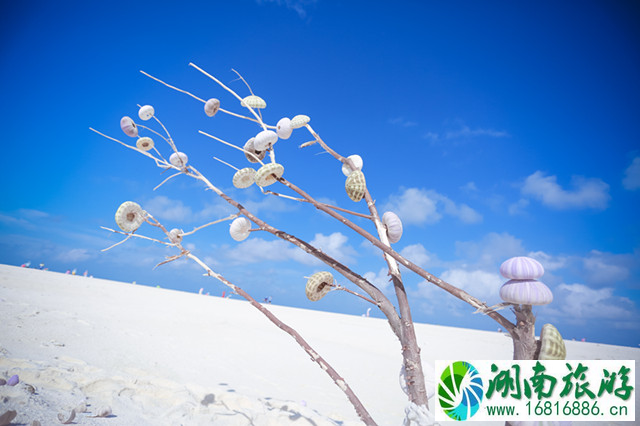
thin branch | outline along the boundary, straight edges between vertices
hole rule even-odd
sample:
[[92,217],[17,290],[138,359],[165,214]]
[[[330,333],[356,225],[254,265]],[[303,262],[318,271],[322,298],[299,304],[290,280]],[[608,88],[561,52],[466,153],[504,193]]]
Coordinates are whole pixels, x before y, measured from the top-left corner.
[[165,179],[158,185],[153,189],[154,191],[156,190],[169,180],[173,178],[174,177],[178,176],[184,172],[179,172],[170,176]]
[[[329,208],[367,219],[371,219],[371,216],[362,213],[356,212],[336,206],[325,203],[319,203]],[[305,199],[301,198],[294,197],[278,193],[270,190],[265,190],[263,194],[268,194],[284,198],[290,199],[296,201],[310,203],[310,201]]]
[[214,136],[202,131],[199,131],[199,133],[218,141],[224,144],[240,151],[246,154],[250,155],[257,160],[260,164],[264,166],[264,163],[254,154],[239,147],[235,145],[225,141],[215,136]]
[[237,171],[239,171],[240,170],[236,167],[214,156],[213,158],[221,163],[226,165],[231,168]]
[[125,239],[121,240],[121,241],[114,244],[106,248],[101,250],[103,252],[107,251],[125,242],[130,239],[133,235],[134,234],[128,234]]
[[185,233],[180,234],[183,236],[191,235],[199,230],[212,225],[225,221],[232,220],[240,216],[240,213],[236,213],[224,218],[220,219],[206,224],[195,228],[192,231]]
[[332,284],[334,285],[329,285],[335,288],[334,289],[334,290],[339,291],[344,291],[351,294],[361,298],[377,306],[379,305],[379,304],[375,302],[375,301],[349,289],[345,287],[338,285]]

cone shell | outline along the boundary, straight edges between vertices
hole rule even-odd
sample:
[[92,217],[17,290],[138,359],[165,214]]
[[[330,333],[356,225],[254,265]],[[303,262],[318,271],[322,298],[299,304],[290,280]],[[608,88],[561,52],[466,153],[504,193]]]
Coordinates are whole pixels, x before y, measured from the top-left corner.
[[[350,155],[348,158],[353,162],[356,168],[356,170],[361,170],[363,166],[363,162],[362,158],[358,155]],[[342,167],[342,171],[345,176],[349,176],[353,170],[347,164],[343,164]]]
[[291,125],[293,129],[295,129],[303,127],[308,123],[310,122],[310,117],[309,117],[305,115],[297,115],[292,119],[291,120]]
[[285,117],[281,119],[280,119],[276,125],[278,137],[282,139],[289,139],[292,133],[293,129],[290,118]]
[[535,280],[541,277],[544,273],[544,268],[537,260],[527,257],[512,257],[501,264],[500,269],[501,275],[508,279],[531,280]]
[[255,95],[251,95],[246,97],[242,100],[241,105],[244,107],[248,107],[246,106],[256,109],[262,109],[266,108],[266,102],[261,98]]
[[278,135],[274,131],[270,130],[264,130],[257,134],[254,140],[254,148],[259,151],[265,151],[270,148],[276,143],[278,139]]
[[170,156],[169,160],[172,165],[180,168],[185,167],[188,161],[188,157],[185,153],[179,152],[175,152]]
[[139,118],[144,121],[146,121],[150,119],[154,116],[155,112],[153,106],[149,105],[144,105],[139,109],[138,114]]
[[258,186],[263,187],[270,185],[276,182],[277,178],[282,177],[284,171],[284,167],[277,163],[268,163],[260,168],[255,175],[255,181]]
[[206,102],[204,106],[204,110],[207,116],[212,117],[217,113],[220,107],[220,102],[219,100],[215,98],[211,98]]
[[553,299],[553,295],[550,289],[542,282],[535,280],[518,280],[512,279],[503,284],[500,290],[500,297],[506,302],[515,304],[536,305],[545,305],[551,303]]
[[403,228],[402,223],[399,217],[395,213],[388,211],[383,214],[382,218],[382,222],[385,226],[387,230],[387,235],[389,239],[390,243],[397,243],[401,238],[403,232]]
[[146,219],[146,212],[135,202],[128,201],[121,204],[115,214],[115,220],[121,230],[128,233],[132,232],[139,228]]
[[346,180],[345,187],[347,193],[350,199],[355,202],[359,202],[364,196],[366,189],[366,183],[364,174],[359,170],[351,173]]
[[154,146],[154,144],[153,140],[149,137],[142,137],[137,140],[136,145],[137,148],[143,151],[147,151],[151,150]]
[[306,284],[305,292],[308,299],[312,301],[317,301],[324,297],[330,290],[334,280],[332,274],[326,271],[322,271],[314,274],[309,278]]
[[135,123],[130,117],[126,116],[125,116],[121,118],[120,124],[121,128],[125,134],[131,137],[137,137],[138,135],[138,129]]
[[[256,163],[260,162],[254,157],[256,157],[260,160],[264,159],[266,155],[266,151],[260,151],[256,150],[254,144],[255,138],[250,138],[245,144],[243,148],[245,152],[246,158],[252,163]],[[249,153],[254,154],[250,155]]]
[[538,358],[540,360],[562,360],[566,359],[566,350],[563,338],[557,329],[551,324],[543,325],[540,337],[541,344],[540,351]]
[[183,232],[181,229],[173,228],[169,233],[169,239],[172,243],[176,244],[182,242],[183,236],[182,237]]
[[250,234],[249,230],[251,229],[251,222],[247,218],[243,217],[238,217],[231,223],[230,227],[229,232],[232,238],[237,241],[242,241],[246,239]]
[[256,171],[252,168],[244,168],[239,170],[234,174],[233,179],[233,185],[237,188],[243,189],[251,186],[255,181],[255,177]]

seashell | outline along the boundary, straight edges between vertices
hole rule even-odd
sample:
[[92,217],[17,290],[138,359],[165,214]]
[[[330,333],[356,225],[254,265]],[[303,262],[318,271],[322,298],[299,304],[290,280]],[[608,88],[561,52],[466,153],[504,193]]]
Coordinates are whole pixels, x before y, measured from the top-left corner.
[[346,180],[345,187],[347,193],[350,199],[356,202],[360,201],[364,196],[366,189],[366,183],[364,174],[358,170],[351,173]]
[[232,182],[235,187],[242,189],[250,187],[255,181],[255,177],[256,171],[252,168],[244,168],[239,170],[234,174]]
[[[355,167],[356,167],[356,170],[361,170],[363,166],[363,162],[362,158],[358,155],[350,155],[348,158],[353,162]],[[343,163],[342,167],[342,171],[345,176],[349,176],[353,170],[348,165]]]
[[24,386],[28,393],[33,394],[37,393],[36,392],[36,388],[33,385],[27,384],[25,382]]
[[293,129],[297,129],[303,127],[308,123],[310,122],[310,117],[309,117],[305,115],[297,115],[292,119],[291,120],[291,125]]
[[562,360],[566,359],[566,349],[563,338],[557,329],[551,324],[544,324],[541,331],[540,340],[541,344],[540,349],[540,353],[538,357],[539,360]]
[[270,185],[276,182],[278,178],[282,177],[284,171],[284,167],[277,163],[268,163],[260,168],[255,175],[255,181],[258,186],[263,187]]
[[180,229],[175,228],[170,231],[168,236],[170,241],[175,244],[181,243],[183,238],[183,234],[184,232]]
[[254,144],[255,138],[250,138],[245,144],[243,148],[244,149],[246,158],[252,163],[259,163],[258,159],[263,160],[266,155],[266,151],[260,151],[256,150]]
[[217,113],[220,107],[220,102],[219,100],[215,98],[211,98],[206,102],[204,106],[204,110],[207,116],[212,117]]
[[154,146],[154,144],[153,140],[149,137],[142,137],[137,140],[136,145],[137,148],[143,151],[147,151],[151,150]]
[[241,106],[246,107],[250,107],[254,109],[262,109],[266,108],[266,102],[261,98],[255,95],[251,95],[246,97],[241,101]]
[[146,212],[135,202],[128,201],[121,204],[115,214],[115,218],[116,222],[122,231],[129,233],[134,231],[140,227],[146,218]]
[[234,219],[230,226],[229,232],[232,238],[237,241],[243,241],[249,236],[251,227],[251,222],[247,218],[243,217],[239,217]]
[[150,119],[154,116],[155,111],[153,107],[150,105],[144,105],[139,109],[138,114],[139,118],[144,121],[146,121]]
[[7,381],[4,379],[0,378],[0,386],[6,385]]
[[0,415],[0,426],[10,425],[12,421],[17,415],[17,411],[13,410],[9,410]]
[[257,134],[254,140],[254,148],[259,151],[265,151],[273,146],[277,142],[278,138],[277,134],[271,130],[264,130]]
[[70,414],[68,415],[70,416],[66,416],[60,412],[57,416],[58,420],[63,424],[69,424],[75,419],[76,413],[75,409],[72,409]]
[[535,280],[541,277],[544,273],[544,268],[537,260],[527,257],[514,257],[504,261],[500,267],[500,274],[509,279],[530,280]]
[[535,280],[518,280],[512,279],[503,284],[500,290],[500,297],[506,302],[515,304],[536,305],[545,305],[550,303],[553,299],[553,295],[550,289],[542,282]]
[[37,420],[33,420],[30,425],[31,426],[41,426],[41,423]]
[[87,407],[86,402],[83,401],[78,404],[78,405],[75,409],[76,413],[83,413],[87,411]]
[[170,157],[169,159],[170,163],[176,167],[182,168],[185,167],[188,161],[188,157],[185,153],[179,152],[174,152]]
[[305,292],[307,297],[310,301],[317,301],[324,297],[331,289],[334,281],[333,277],[331,273],[326,271],[322,271],[313,274],[308,280],[306,284]]
[[9,386],[16,386],[19,382],[19,376],[17,375],[13,375],[8,379],[7,384]]
[[137,137],[138,135],[138,129],[135,123],[130,117],[126,116],[125,116],[121,118],[120,124],[121,128],[125,134],[131,137]]
[[111,415],[112,414],[112,410],[110,406],[104,406],[97,410],[97,413],[93,416],[88,416],[91,417],[95,418],[102,417],[107,417]]
[[399,217],[395,213],[388,211],[383,214],[382,219],[382,223],[386,226],[387,230],[387,235],[391,243],[397,243],[400,239],[403,232],[403,228],[402,223]]
[[276,125],[278,137],[282,139],[289,139],[292,133],[293,129],[290,118],[285,117],[281,119],[280,119]]

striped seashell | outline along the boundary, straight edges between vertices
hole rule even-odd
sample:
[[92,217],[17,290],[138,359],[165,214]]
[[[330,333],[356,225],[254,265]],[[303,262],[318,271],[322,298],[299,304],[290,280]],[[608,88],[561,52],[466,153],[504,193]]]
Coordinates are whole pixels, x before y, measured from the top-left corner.
[[234,174],[232,182],[235,187],[242,189],[250,187],[255,181],[255,177],[256,171],[252,168],[244,168],[239,170]]
[[250,138],[245,144],[243,148],[244,149],[246,158],[252,163],[257,163],[265,158],[266,154],[266,151],[260,151],[256,150],[254,144],[255,138]]
[[397,243],[401,238],[403,232],[403,228],[402,223],[399,217],[395,213],[388,211],[383,214],[382,218],[382,222],[385,226],[387,230],[387,235],[389,239],[390,243]]
[[121,128],[125,134],[131,137],[137,137],[138,135],[138,129],[135,123],[130,117],[126,116],[125,116],[121,118],[120,124]]
[[175,244],[181,243],[183,239],[183,230],[175,228],[170,231],[168,236],[170,241]]
[[534,280],[543,276],[544,272],[543,266],[535,259],[527,257],[512,257],[501,264],[500,269],[501,275],[509,279]]
[[[362,158],[358,155],[350,155],[348,158],[353,162],[355,167],[356,167],[356,170],[361,170],[363,166],[363,162]],[[345,176],[349,176],[352,171],[351,167],[346,164],[343,163],[342,168],[342,172]]]
[[293,129],[297,129],[303,127],[308,123],[310,122],[310,117],[309,117],[305,115],[297,115],[292,119],[291,120],[291,125]]
[[364,174],[359,170],[351,173],[346,180],[345,187],[347,193],[350,199],[355,202],[359,202],[364,196],[366,189],[366,183]]
[[563,338],[557,329],[551,324],[544,324],[541,331],[540,340],[541,344],[540,349],[540,353],[538,357],[539,360],[562,360],[566,359],[566,349]]
[[263,130],[255,136],[254,143],[254,148],[259,151],[265,151],[273,146],[277,142],[278,138],[277,133],[271,130]]
[[146,219],[146,212],[141,208],[139,204],[130,201],[126,201],[120,205],[115,214],[115,221],[121,230],[128,233],[132,232],[139,228]]
[[506,302],[515,304],[536,305],[545,305],[551,303],[553,299],[553,295],[550,289],[542,282],[535,280],[518,280],[512,279],[503,284],[500,290],[500,297]]
[[220,107],[220,102],[219,100],[215,98],[211,98],[206,102],[204,106],[204,110],[207,116],[211,117],[215,116],[218,111]]
[[146,121],[150,119],[154,116],[155,112],[153,106],[149,105],[145,105],[139,108],[138,115],[141,120]]
[[334,281],[333,277],[331,273],[326,271],[322,271],[313,274],[308,280],[306,284],[305,292],[307,297],[310,301],[317,301],[324,297],[331,289]]
[[262,109],[266,108],[266,102],[261,98],[255,95],[251,95],[246,97],[241,101],[241,106],[246,107],[250,107],[254,109]]
[[247,218],[243,217],[237,217],[230,225],[229,232],[232,238],[237,241],[243,241],[249,236],[251,227],[251,222]]
[[292,133],[293,129],[290,118],[285,117],[281,119],[280,119],[276,125],[278,137],[282,139],[289,139]]
[[255,175],[255,181],[258,186],[263,187],[268,186],[276,182],[278,178],[282,177],[284,171],[284,167],[277,163],[268,163],[260,168]]
[[149,137],[142,137],[137,140],[136,145],[137,148],[143,151],[147,151],[151,150],[154,146],[154,144],[153,140]]
[[175,152],[170,156],[169,160],[172,165],[176,167],[181,168],[185,167],[188,161],[188,157],[185,153],[179,152]]

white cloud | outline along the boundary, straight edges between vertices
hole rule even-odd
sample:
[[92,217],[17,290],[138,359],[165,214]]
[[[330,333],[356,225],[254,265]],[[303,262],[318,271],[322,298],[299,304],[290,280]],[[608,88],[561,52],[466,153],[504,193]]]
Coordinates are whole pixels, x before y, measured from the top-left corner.
[[397,117],[388,120],[390,124],[396,125],[402,127],[413,127],[418,125],[418,123],[413,121],[407,120],[403,117]]
[[525,209],[530,203],[528,199],[523,198],[514,203],[510,204],[508,207],[508,212],[510,215],[514,215],[523,214],[525,210]]
[[583,259],[583,265],[586,272],[586,278],[589,282],[597,284],[612,283],[626,279],[629,275],[629,268],[620,264],[624,259],[619,256],[605,253],[595,250],[590,252],[589,256]]
[[307,15],[307,6],[314,4],[318,0],[256,0],[258,4],[267,3],[273,3],[279,6],[284,6],[288,9],[292,10],[296,12],[300,18],[304,19]]
[[57,253],[56,259],[61,261],[68,262],[79,262],[95,257],[86,249],[80,249],[74,248]]
[[399,253],[405,258],[409,260],[413,263],[423,268],[428,268],[426,267],[432,266],[432,255],[430,255],[422,244],[415,244],[404,247]]
[[546,271],[554,271],[562,268],[567,265],[567,258],[560,256],[553,256],[544,252],[540,251],[530,252],[528,256],[539,261],[543,266]]
[[630,190],[635,190],[640,189],[640,157],[635,157],[632,162],[630,166],[625,170],[625,175],[622,182],[625,189]]
[[569,190],[563,189],[557,182],[557,176],[546,176],[542,171],[537,171],[526,178],[521,190],[524,195],[528,195],[539,200],[544,204],[550,207],[558,209],[585,208],[603,209],[607,207],[607,204],[610,198],[609,191],[609,185],[597,178],[586,178],[578,176],[574,176],[571,181],[573,189]]
[[467,138],[471,137],[484,136],[494,137],[495,138],[507,137],[510,135],[505,131],[499,131],[492,129],[486,129],[480,128],[472,129],[466,125],[462,125],[461,129],[445,132],[445,138],[448,139]]
[[191,208],[185,205],[179,200],[172,200],[165,196],[161,195],[153,198],[145,202],[142,206],[143,209],[147,211],[156,218],[162,220],[168,220],[176,222],[189,222],[193,221],[193,214]]
[[464,260],[464,264],[468,266],[473,265],[479,269],[498,271],[501,264],[506,260],[512,257],[525,255],[526,251],[522,245],[522,241],[507,233],[489,233],[483,237],[481,241],[455,242],[456,254]]
[[388,274],[388,269],[382,267],[377,274],[374,272],[366,272],[363,276],[364,278],[378,288],[379,290],[388,295],[392,293],[393,285],[391,278]]
[[494,302],[499,300],[499,289],[506,280],[497,273],[493,273],[482,270],[451,269],[444,272],[441,276],[442,279],[453,285],[462,289],[472,295],[484,301],[489,301]]
[[464,223],[476,223],[482,221],[482,216],[472,208],[465,204],[457,204],[447,197],[432,190],[428,190],[416,188],[406,188],[398,195],[391,195],[385,207],[386,210],[394,211],[401,219],[405,225],[412,224],[432,224],[437,222],[446,214],[456,217]]
[[618,297],[613,294],[614,288],[608,288],[594,289],[582,284],[561,284],[554,290],[554,308],[566,316],[574,320],[582,320],[607,319],[621,321],[629,319],[634,316],[634,305],[632,301],[625,297]]

